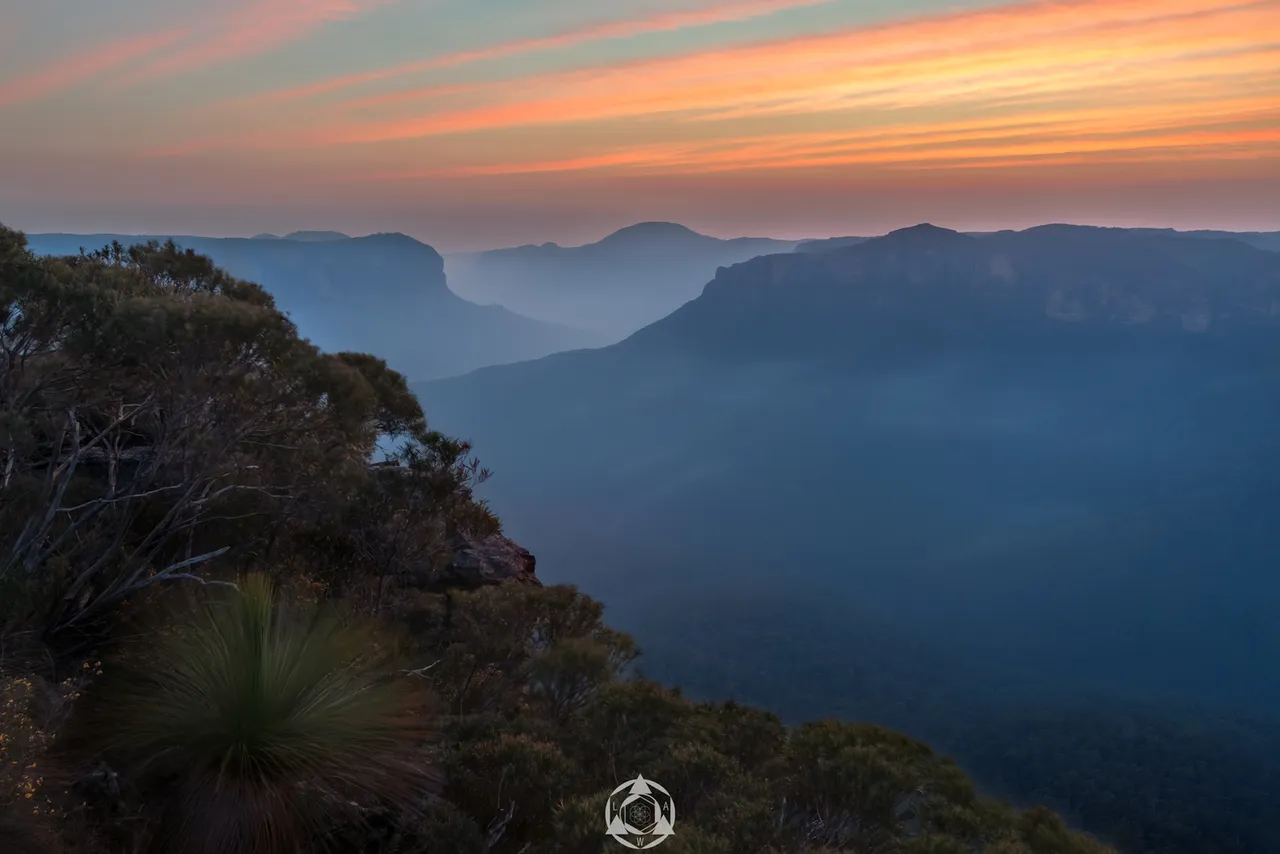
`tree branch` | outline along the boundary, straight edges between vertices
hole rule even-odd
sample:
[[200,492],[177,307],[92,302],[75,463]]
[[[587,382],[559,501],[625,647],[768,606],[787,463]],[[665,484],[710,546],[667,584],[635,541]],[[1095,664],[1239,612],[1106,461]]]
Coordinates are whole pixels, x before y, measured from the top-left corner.
[[510,802],[505,814],[497,817],[491,822],[486,832],[486,850],[491,850],[503,836],[505,829],[512,819],[516,808],[515,800]]
[[426,671],[431,669],[440,664],[443,658],[423,667],[415,670],[402,670],[398,671],[398,675],[405,675],[423,677],[425,678]]

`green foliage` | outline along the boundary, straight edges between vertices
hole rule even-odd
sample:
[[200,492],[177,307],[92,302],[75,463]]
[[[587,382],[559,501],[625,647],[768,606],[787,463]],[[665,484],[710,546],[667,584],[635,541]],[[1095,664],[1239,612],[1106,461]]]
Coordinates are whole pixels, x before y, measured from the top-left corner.
[[334,813],[391,800],[405,805],[416,800],[428,778],[419,748],[424,738],[421,692],[405,680],[388,679],[384,652],[376,636],[324,614],[307,613],[279,602],[268,579],[252,575],[224,595],[207,598],[194,614],[176,613],[151,650],[120,665],[80,703],[80,719],[72,724],[72,744],[92,751],[128,775],[162,814],[155,850],[272,853],[294,851],[316,825]]
[[554,808],[562,793],[573,790],[576,775],[574,766],[557,745],[522,734],[503,734],[494,738],[458,744],[449,752],[444,766],[448,780],[447,796],[490,829],[491,837],[500,829],[506,839],[524,842],[550,841],[552,837]]
[[393,832],[393,838],[377,849],[389,854],[485,854],[487,843],[485,835],[473,819],[462,809],[444,800],[433,800],[419,813],[408,816]]
[[[733,703],[695,703],[658,684],[610,675],[576,683],[572,707],[546,702],[546,663],[563,662],[570,673],[579,673],[583,647],[606,636],[595,605],[571,589],[511,586],[455,595],[449,621],[438,623],[421,654],[440,663],[429,670],[432,687],[440,696],[469,699],[453,705],[458,718],[444,729],[440,748],[448,775],[446,795],[489,831],[493,851],[596,854],[602,850],[603,806],[610,790],[639,773],[664,784],[677,803],[677,835],[662,845],[680,851],[877,852],[945,854],[982,850],[1052,854],[1094,854],[1108,849],[1060,825],[1045,824],[1040,811],[1024,814],[978,796],[959,768],[921,743],[879,727],[826,721],[787,731],[774,716]],[[482,672],[485,690],[474,690]]]
[[690,826],[675,835],[662,844],[664,848],[676,854],[736,854],[738,849],[734,848],[734,843],[729,839],[709,833],[695,826]]
[[580,705],[591,690],[625,672],[637,653],[632,640],[602,624],[602,607],[570,587],[490,587],[455,598],[465,606],[454,609],[446,623],[437,603],[431,607],[430,626],[420,634],[420,642],[438,653],[439,662],[434,671],[438,693],[455,715],[509,713],[532,703],[546,707],[552,716],[561,719]]
[[[45,636],[92,630],[132,596],[161,582],[191,578],[193,570],[252,565],[265,568],[302,558],[336,582],[326,558],[342,548],[347,563],[376,564],[374,573],[358,572],[341,587],[356,587],[369,575],[392,576],[423,555],[439,556],[449,527],[494,531],[497,522],[469,491],[484,475],[463,444],[428,430],[419,405],[402,378],[376,357],[358,353],[323,354],[303,339],[262,288],[227,276],[204,258],[169,244],[119,247],[67,259],[36,258],[25,251],[22,235],[0,228],[0,538],[0,589],[7,593],[3,616],[10,625],[40,625]],[[379,434],[400,435],[404,478],[376,478],[368,467]]]

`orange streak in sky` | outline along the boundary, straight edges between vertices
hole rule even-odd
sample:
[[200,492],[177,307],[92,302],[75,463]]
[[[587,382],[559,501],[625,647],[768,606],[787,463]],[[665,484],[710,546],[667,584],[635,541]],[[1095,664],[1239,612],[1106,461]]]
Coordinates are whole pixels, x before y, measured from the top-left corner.
[[[992,152],[1017,149],[1028,137],[1058,141],[1096,137],[1105,139],[1154,138],[1163,133],[1170,139],[1196,125],[1256,123],[1270,123],[1280,127],[1280,98],[1254,98],[1224,102],[1211,109],[1195,103],[1178,112],[1162,106],[1129,110],[1122,114],[1100,109],[946,123],[925,127],[905,125],[884,127],[858,132],[824,132],[727,139],[698,144],[654,145],[568,159],[487,165],[386,176],[392,178],[456,175],[503,175],[590,170],[621,166],[641,167],[679,173],[712,170],[728,164],[728,168],[759,167],[783,162],[805,163],[862,152],[939,148],[944,153],[957,151],[956,143],[987,141]],[[1242,130],[1237,141],[1266,140],[1256,128]],[[1215,134],[1215,142],[1233,139],[1229,131]]]
[[[834,0],[729,0],[703,9],[661,14],[649,18],[603,22],[549,36],[509,41],[483,48],[456,52],[368,72],[346,75],[287,89],[248,97],[243,101],[289,101],[323,94],[363,84],[462,65],[474,62],[570,47],[589,42],[602,41],[761,17],[784,10],[826,4]],[[413,97],[415,93],[394,93],[387,98]]]
[[24,76],[0,82],[0,108],[40,99],[68,89],[174,44],[187,34],[181,30],[171,30],[107,44],[85,52],[57,60]]
[[946,106],[945,97],[983,99],[999,89],[1059,96],[1082,88],[1153,84],[1173,74],[1192,79],[1203,75],[1266,74],[1280,67],[1275,50],[1254,46],[1280,43],[1280,7],[1274,2],[1237,4],[1225,9],[1215,0],[1095,0],[1072,3],[1042,3],[900,26],[788,40],[690,56],[558,75],[488,87],[498,103],[333,131],[329,142],[369,142],[411,138],[446,133],[740,107],[743,115],[760,112],[759,103],[790,97],[801,112],[824,108]]
[[[1254,130],[1194,131],[1178,135],[1136,134],[1124,131],[1103,139],[1076,139],[1046,140],[998,146],[952,146],[936,151],[926,151],[908,147],[896,152],[892,147],[819,156],[807,155],[796,158],[777,158],[749,163],[754,168],[786,168],[873,164],[945,164],[952,161],[985,159],[999,164],[1016,157],[1037,156],[1070,156],[1167,149],[1191,149],[1201,153],[1208,146],[1237,146],[1248,143],[1280,143],[1280,125]],[[744,165],[722,160],[718,163],[698,165],[697,172],[737,170]]]
[[[389,152],[372,180],[595,171],[610,174],[696,174],[800,169],[934,170],[1145,162],[1275,161],[1280,155],[1280,0],[1035,0],[996,8],[943,15],[494,82],[477,82],[347,101],[338,115],[319,110],[289,128],[225,141],[205,139],[165,147],[170,155],[223,148],[251,150],[345,147],[332,155],[345,160]],[[411,158],[439,159],[446,161],[433,170],[413,171]],[[403,99],[443,97],[434,111]],[[531,137],[525,129],[551,126],[564,133]],[[371,121],[353,110],[378,109]],[[529,154],[529,139],[541,140],[541,149]],[[360,150],[356,145],[401,144]],[[572,132],[592,124],[592,134]]]

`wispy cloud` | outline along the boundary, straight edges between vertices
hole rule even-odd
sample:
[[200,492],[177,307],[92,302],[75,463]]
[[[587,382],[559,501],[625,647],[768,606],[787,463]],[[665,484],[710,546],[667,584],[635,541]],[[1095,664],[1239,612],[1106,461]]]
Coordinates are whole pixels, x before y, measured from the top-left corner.
[[400,118],[337,124],[313,138],[313,142],[362,143],[409,139],[451,133],[658,116],[749,119],[768,115],[988,105],[1015,98],[1047,99],[1087,95],[1105,103],[1148,86],[1180,81],[1192,86],[1216,80],[1208,99],[1229,96],[1237,83],[1271,81],[1271,97],[1280,97],[1280,83],[1275,72],[1280,55],[1280,5],[1273,1],[1223,4],[1222,0],[1078,0],[1074,2],[1040,2],[875,28],[797,38],[474,87],[473,105]]
[[327,24],[353,19],[398,0],[253,0],[235,8],[226,14],[212,17],[175,49],[115,81],[116,85],[127,86],[170,75],[179,74],[269,52],[285,45],[305,39]]
[[763,17],[787,10],[829,4],[836,0],[728,0],[699,9],[669,12],[640,18],[601,22],[542,37],[512,40],[481,48],[454,52],[367,72],[339,76],[296,87],[251,96],[247,101],[270,102],[290,101],[329,93],[369,83],[409,76],[477,62],[539,52],[569,48],[588,43],[628,38],[653,33],[667,32]]
[[[179,155],[211,150],[341,149],[346,163],[377,157],[392,179],[416,175],[483,176],[585,172],[604,174],[748,172],[817,167],[938,170],[1019,164],[1118,163],[1135,159],[1241,160],[1280,157],[1280,5],[1272,0],[1076,0],[1030,3],[553,73],[515,80],[483,82],[419,91],[416,96],[436,101],[434,110],[379,95],[317,110],[298,124],[220,140],[208,136],[165,146],[161,153]],[[405,164],[414,145],[447,155],[448,162],[433,170],[397,169],[379,155],[391,142]],[[522,141],[533,127],[562,126],[555,142],[532,152]],[[454,134],[469,134],[483,145],[445,143]],[[613,133],[574,132],[591,126],[615,128]]]
[[1082,108],[934,123],[926,126],[904,123],[857,130],[759,135],[687,143],[643,144],[572,158],[499,163],[432,170],[374,173],[381,180],[457,176],[492,176],[602,170],[652,174],[703,174],[707,172],[865,164],[946,167],[955,162],[996,166],[1007,161],[1150,152],[1174,153],[1195,146],[1197,154],[1207,157],[1241,146],[1280,154],[1280,106],[1273,97],[1231,99],[1208,106],[1198,103],[1138,107],[1121,112],[1107,108]]
[[19,77],[0,82],[0,108],[41,99],[94,79],[103,74],[117,70],[179,42],[188,34],[185,30],[175,29],[108,43],[83,52],[63,57]]

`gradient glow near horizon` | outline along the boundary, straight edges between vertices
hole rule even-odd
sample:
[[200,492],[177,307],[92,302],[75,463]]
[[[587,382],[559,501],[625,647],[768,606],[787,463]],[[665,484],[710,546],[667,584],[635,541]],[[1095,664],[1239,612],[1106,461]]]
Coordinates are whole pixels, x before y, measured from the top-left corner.
[[237,235],[304,228],[405,231],[447,250],[549,240],[580,243],[641,219],[677,220],[710,234],[795,237],[878,232],[924,220],[970,230],[1051,222],[1280,230],[1280,0],[607,0],[124,0],[106,5],[70,0],[16,0],[0,10],[0,221],[28,230],[109,231]]

